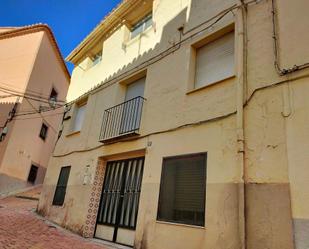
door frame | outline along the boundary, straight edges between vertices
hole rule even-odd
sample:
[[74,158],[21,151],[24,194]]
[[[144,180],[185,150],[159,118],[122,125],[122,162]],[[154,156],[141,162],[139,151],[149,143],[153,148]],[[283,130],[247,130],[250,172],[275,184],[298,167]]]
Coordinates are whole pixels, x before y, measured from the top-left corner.
[[[121,205],[123,201],[122,197],[121,200],[118,205],[117,209],[116,220],[116,224],[114,225],[109,224],[105,223],[99,223],[98,220],[99,217],[98,214],[102,206],[102,202],[101,201],[103,197],[103,189],[105,185],[106,178],[106,174],[105,173],[103,183],[101,188],[101,192],[100,196],[99,205],[96,215],[96,219],[94,233],[93,237],[97,239],[98,239],[121,245],[132,247],[134,247],[126,244],[125,244],[117,242],[117,236],[119,227],[120,228],[129,230],[136,231],[136,229],[138,213],[139,208],[137,210],[136,219],[136,221],[134,227],[123,226],[119,226],[119,217],[120,219],[119,213],[121,210]],[[98,237],[96,237],[97,225],[102,225],[112,227],[114,227],[113,237],[112,241]],[[125,162],[127,165],[127,162],[138,159],[142,159],[143,160],[143,164],[141,172],[141,186],[142,188],[142,184],[144,169],[145,159],[145,155],[141,156],[137,156],[123,159],[116,159],[116,158],[109,160],[106,161],[105,164],[106,169],[109,163],[118,162]],[[123,174],[123,179],[125,176],[125,174]],[[121,194],[123,194],[122,191],[121,189]],[[139,203],[138,202],[138,207],[139,207]],[[107,172],[106,170],[104,171]],[[141,189],[140,192],[141,194]],[[139,201],[140,203],[140,198]]]

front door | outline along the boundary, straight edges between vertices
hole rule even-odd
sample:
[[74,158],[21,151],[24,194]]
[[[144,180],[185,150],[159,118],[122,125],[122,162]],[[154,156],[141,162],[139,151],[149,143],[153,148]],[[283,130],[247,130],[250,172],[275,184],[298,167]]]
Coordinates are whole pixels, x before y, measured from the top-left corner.
[[95,237],[122,244],[133,246],[134,242],[136,222],[137,218],[143,171],[144,159],[145,158],[138,158],[107,162],[105,176],[100,203],[97,219]]

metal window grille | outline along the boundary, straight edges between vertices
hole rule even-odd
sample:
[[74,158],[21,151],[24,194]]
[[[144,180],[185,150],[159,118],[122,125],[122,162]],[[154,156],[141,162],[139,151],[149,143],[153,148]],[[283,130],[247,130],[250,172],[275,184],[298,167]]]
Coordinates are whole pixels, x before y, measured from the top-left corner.
[[200,226],[204,226],[205,222],[205,207],[206,185],[206,154],[194,154],[192,155],[188,155],[177,157],[166,158],[163,162],[159,200],[159,205],[157,217],[158,220]]
[[111,225],[117,227],[121,227],[135,230],[138,210],[141,187],[143,171],[144,158],[137,158],[120,161],[108,162],[103,187],[97,221],[98,224]]
[[71,166],[65,166],[67,167],[62,167],[60,172],[56,188],[53,200],[53,205],[59,205],[59,206],[63,205],[66,193],[67,184],[70,172]]

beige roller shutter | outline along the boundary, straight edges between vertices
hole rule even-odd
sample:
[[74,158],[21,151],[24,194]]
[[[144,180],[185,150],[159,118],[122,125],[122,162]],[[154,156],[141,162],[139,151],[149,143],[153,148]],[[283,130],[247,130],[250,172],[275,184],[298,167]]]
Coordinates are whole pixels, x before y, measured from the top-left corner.
[[206,86],[234,75],[234,32],[230,32],[232,33],[227,34],[220,38],[197,49],[196,54],[196,65],[195,84],[195,88]]

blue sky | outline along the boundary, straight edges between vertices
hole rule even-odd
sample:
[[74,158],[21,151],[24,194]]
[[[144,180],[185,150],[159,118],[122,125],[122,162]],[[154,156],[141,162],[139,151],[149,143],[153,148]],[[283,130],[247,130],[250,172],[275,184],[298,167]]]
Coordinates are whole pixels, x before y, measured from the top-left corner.
[[[21,26],[39,23],[46,23],[51,27],[56,37],[59,46],[64,57],[66,57],[104,17],[107,14],[122,0],[40,0],[0,0],[0,26]],[[70,73],[73,68],[73,64],[67,63]]]

